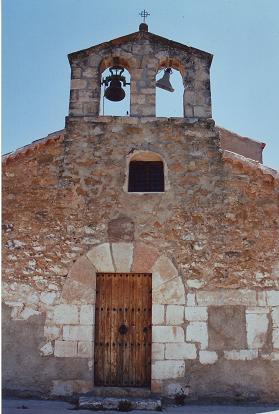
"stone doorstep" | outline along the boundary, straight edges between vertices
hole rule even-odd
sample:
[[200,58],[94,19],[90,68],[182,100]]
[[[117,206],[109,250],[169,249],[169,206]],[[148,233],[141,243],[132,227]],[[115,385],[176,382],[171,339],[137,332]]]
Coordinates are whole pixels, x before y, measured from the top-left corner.
[[[88,396],[80,396],[79,401],[78,407],[81,409],[88,409],[96,411],[111,410],[123,411],[140,410],[144,410],[161,411],[162,407],[162,402],[160,398],[154,397],[145,398],[143,397],[130,397],[126,396],[118,397],[108,397],[92,396],[86,395]],[[120,404],[125,404],[126,401],[128,408],[123,407],[123,410],[121,409]]]
[[134,397],[147,398],[152,397],[151,391],[149,388],[137,387],[126,387],[106,386],[94,386],[94,388],[88,393],[83,396],[98,397]]

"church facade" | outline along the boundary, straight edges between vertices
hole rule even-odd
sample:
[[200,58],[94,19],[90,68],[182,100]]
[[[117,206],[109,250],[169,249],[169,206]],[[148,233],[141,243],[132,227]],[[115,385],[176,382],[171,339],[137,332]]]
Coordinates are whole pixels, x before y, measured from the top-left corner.
[[[279,302],[278,173],[260,164],[263,144],[231,133],[216,126],[211,114],[210,68],[213,55],[150,33],[146,24],[141,24],[138,32],[69,55],[71,82],[69,111],[64,129],[5,156],[3,160],[3,366],[3,385],[7,394],[60,397],[79,395],[91,391],[96,387],[125,387],[150,389],[152,393],[164,396],[184,394],[190,399],[223,399],[265,401],[279,401]],[[101,74],[108,68],[124,68],[130,72],[130,117],[99,116],[101,92]],[[156,73],[163,68],[173,68],[180,72],[185,90],[183,100],[184,118],[155,117]]]

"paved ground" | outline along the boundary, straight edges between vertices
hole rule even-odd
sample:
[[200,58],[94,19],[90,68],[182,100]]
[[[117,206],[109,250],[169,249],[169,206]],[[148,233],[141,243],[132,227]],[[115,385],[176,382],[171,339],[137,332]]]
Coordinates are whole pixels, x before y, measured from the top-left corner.
[[[70,414],[72,410],[73,413],[88,414],[92,414],[92,411],[88,410],[76,410],[74,406],[68,403],[63,402],[51,401],[25,400],[3,400],[2,414]],[[163,411],[166,414],[261,414],[279,414],[279,406],[265,405],[267,406],[253,406],[213,405],[186,405],[182,407],[169,407]],[[130,414],[155,414],[155,411],[134,411]],[[100,412],[98,413],[113,414],[120,412],[112,411],[108,411],[104,412]]]

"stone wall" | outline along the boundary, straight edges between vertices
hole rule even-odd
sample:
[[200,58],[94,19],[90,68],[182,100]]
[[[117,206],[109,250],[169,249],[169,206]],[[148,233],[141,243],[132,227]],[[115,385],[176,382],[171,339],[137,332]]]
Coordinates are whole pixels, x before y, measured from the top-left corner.
[[[278,400],[278,294],[278,174],[256,162],[220,149],[218,133],[212,120],[198,120],[153,118],[69,117],[65,135],[58,136],[6,157],[3,168],[4,201],[3,206],[3,300],[8,307],[5,343],[4,387],[8,390],[43,395],[70,395],[91,390],[93,379],[95,271],[132,271],[152,272],[153,301],[152,390],[166,394],[174,394],[182,389],[193,398],[222,398]],[[158,154],[163,159],[168,172],[168,190],[161,194],[135,194],[124,191],[128,162],[132,153],[148,151]],[[15,361],[24,360],[28,369],[19,373],[15,369]],[[30,373],[30,367],[37,373],[35,382]],[[14,345],[23,342],[24,346]]]

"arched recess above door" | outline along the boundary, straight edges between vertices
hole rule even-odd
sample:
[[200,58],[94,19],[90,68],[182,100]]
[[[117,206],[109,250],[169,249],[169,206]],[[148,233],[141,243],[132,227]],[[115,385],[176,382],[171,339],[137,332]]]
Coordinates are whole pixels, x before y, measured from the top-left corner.
[[62,291],[61,299],[62,303],[81,304],[90,304],[95,303],[96,275],[97,272],[110,273],[128,273],[132,272],[137,273],[152,273],[152,302],[158,304],[185,304],[185,296],[184,285],[173,262],[166,255],[162,255],[153,245],[149,245],[143,242],[118,242],[114,243],[102,243],[94,246],[84,255],[75,262],[70,270]]

